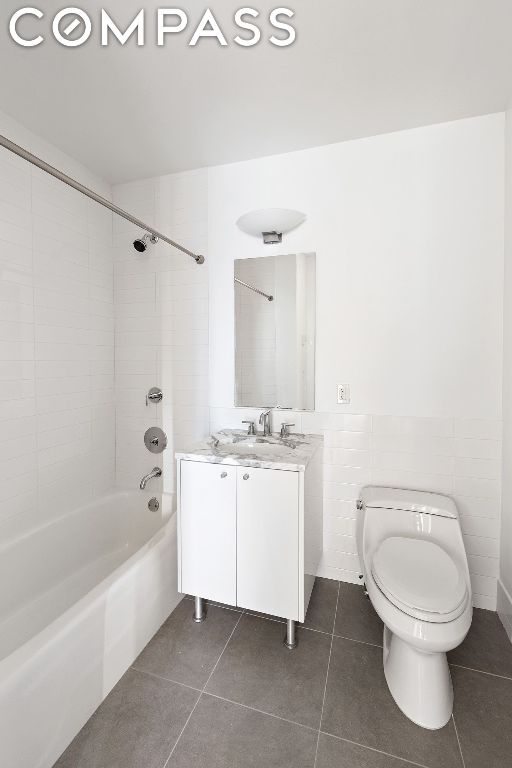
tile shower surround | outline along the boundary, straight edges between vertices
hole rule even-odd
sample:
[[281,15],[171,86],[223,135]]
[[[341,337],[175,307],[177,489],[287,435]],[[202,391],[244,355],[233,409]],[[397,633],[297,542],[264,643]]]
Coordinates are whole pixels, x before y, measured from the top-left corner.
[[0,542],[34,527],[61,513],[105,494],[115,484],[114,314],[112,235],[112,214],[2,148],[0,152]]
[[[2,148],[0,160],[0,540],[16,536],[62,512],[63,498],[68,498],[64,512],[118,488],[137,490],[141,477],[157,463],[141,442],[145,430],[153,424],[163,426],[169,437],[169,447],[162,458],[166,492],[175,489],[174,450],[208,432],[208,270],[162,243],[141,255],[135,252],[131,243],[140,231]],[[139,183],[116,189],[115,201],[198,250],[205,250],[206,224],[193,210],[205,186],[203,173],[192,173],[155,184]],[[164,389],[163,405],[146,407],[145,396],[150,387],[158,384]],[[164,486],[154,481],[155,493]]]
[[[422,489],[451,495],[458,506],[471,577],[475,606],[495,610],[499,556],[501,421],[442,418],[411,418],[388,416],[301,412],[273,410],[273,430],[278,431],[281,421],[295,421],[294,431],[324,434],[324,550],[319,572],[320,576],[356,583],[360,574],[355,536],[356,512],[355,502],[363,485],[372,484]],[[258,417],[261,410],[210,408],[210,431],[225,427],[239,427],[243,419]]]
[[[140,478],[158,464],[164,471],[162,480],[151,480],[151,490],[175,492],[175,452],[208,433],[208,262],[200,267],[190,258],[162,243],[150,245],[145,253],[137,254],[132,246],[133,239],[142,233],[125,221],[116,217],[114,224],[114,239],[116,379],[116,474],[118,488],[138,490]],[[160,230],[171,232],[174,238],[199,253],[206,251],[207,222],[201,202],[206,194],[206,176],[204,170],[120,186],[114,189],[114,201]],[[167,434],[168,446],[164,454],[156,456],[147,451],[141,439],[148,426],[160,426]],[[152,386],[160,386],[164,396],[161,404],[146,406],[145,395]]]

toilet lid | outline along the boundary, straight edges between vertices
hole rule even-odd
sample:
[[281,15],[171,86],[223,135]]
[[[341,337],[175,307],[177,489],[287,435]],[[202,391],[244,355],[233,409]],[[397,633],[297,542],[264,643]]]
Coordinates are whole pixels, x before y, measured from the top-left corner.
[[434,621],[460,610],[457,615],[462,611],[467,593],[466,581],[463,573],[447,552],[436,543],[423,539],[400,537],[389,537],[382,542],[373,556],[372,573],[377,584],[386,597],[398,607],[410,615],[431,614]]

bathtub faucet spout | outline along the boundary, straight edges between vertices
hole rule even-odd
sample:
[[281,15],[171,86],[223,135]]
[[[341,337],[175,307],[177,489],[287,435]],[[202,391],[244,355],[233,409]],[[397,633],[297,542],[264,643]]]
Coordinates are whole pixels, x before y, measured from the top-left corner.
[[143,490],[145,489],[148,482],[150,480],[153,478],[160,477],[162,474],[162,469],[158,467],[154,467],[153,470],[143,477],[140,483],[140,489]]

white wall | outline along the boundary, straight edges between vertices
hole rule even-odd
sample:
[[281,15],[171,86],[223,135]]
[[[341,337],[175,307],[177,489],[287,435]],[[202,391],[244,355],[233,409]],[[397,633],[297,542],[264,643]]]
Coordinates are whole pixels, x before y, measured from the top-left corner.
[[[325,528],[323,575],[356,580],[358,568],[354,537],[354,501],[362,484],[372,482],[438,490],[453,495],[461,509],[477,605],[495,608],[499,547],[502,357],[504,118],[499,114],[208,169],[208,194],[210,285],[210,386],[211,426],[238,425],[247,412],[233,410],[233,262],[236,257],[308,251],[317,253],[317,313],[316,416],[295,414],[304,430],[326,429]],[[264,207],[288,207],[307,212],[307,222],[286,237],[282,246],[266,246],[240,232],[234,224],[242,213]],[[336,405],[336,383],[350,383],[352,399],[350,406]]]
[[[350,382],[352,389],[351,412],[500,419],[501,413],[501,299],[503,232],[503,115],[494,115],[214,168],[209,171],[209,232],[208,253],[211,269],[211,406],[232,405],[233,357],[225,352],[233,343],[233,294],[231,280],[234,258],[311,250],[317,252],[317,410],[336,410],[336,382]],[[308,221],[286,237],[283,246],[267,246],[239,231],[234,222],[242,212],[279,204],[307,212]]]
[[[157,465],[164,468],[163,481],[151,480],[147,492],[173,492],[175,488],[175,467],[174,452],[193,440],[203,436],[208,430],[208,265],[198,266],[195,261],[164,243],[149,247],[145,254],[137,254],[131,242],[142,233],[118,217],[114,224],[116,321],[117,482],[122,489],[138,489],[141,477]],[[117,203],[196,252],[206,252],[207,222],[207,177],[205,171],[195,171],[114,187],[114,198]],[[143,442],[144,431],[150,426],[161,426],[168,436],[168,448],[162,456],[148,453]],[[152,386],[160,386],[164,395],[162,404],[146,407],[145,395]]]
[[504,360],[503,391],[503,479],[502,498],[500,579],[498,589],[498,611],[512,641],[512,474],[511,470],[512,462],[512,111],[507,111],[506,116],[506,139],[505,238],[504,327],[504,346],[503,350]]
[[[115,460],[112,214],[3,149],[0,153],[0,542],[90,500],[113,487]],[[84,168],[6,116],[0,114],[0,132],[105,195],[110,197],[110,188]]]

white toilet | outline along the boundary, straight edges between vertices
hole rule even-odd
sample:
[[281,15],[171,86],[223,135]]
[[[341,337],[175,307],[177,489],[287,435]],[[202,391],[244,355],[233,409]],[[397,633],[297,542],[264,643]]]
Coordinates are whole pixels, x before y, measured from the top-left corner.
[[418,725],[430,729],[442,728],[450,719],[453,703],[453,688],[446,653],[460,644],[470,628],[472,617],[472,596],[467,560],[456,506],[450,498],[439,494],[383,487],[368,487],[363,489],[358,502],[357,543],[361,566],[369,598],[384,624],[383,654],[384,672],[389,689],[396,703],[406,716]]

